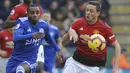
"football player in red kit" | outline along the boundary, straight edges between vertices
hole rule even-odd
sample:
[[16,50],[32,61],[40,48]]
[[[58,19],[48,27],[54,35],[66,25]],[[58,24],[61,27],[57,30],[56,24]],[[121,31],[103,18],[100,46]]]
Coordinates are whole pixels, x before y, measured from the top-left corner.
[[106,51],[107,46],[104,50],[98,52],[94,52],[88,47],[88,43],[87,43],[90,38],[93,34],[99,34],[103,36],[106,40],[108,46],[109,44],[113,45],[115,48],[115,54],[116,58],[115,65],[113,69],[113,73],[118,73],[118,63],[120,54],[120,50],[121,50],[120,46],[113,33],[112,28],[108,26],[108,24],[98,18],[98,17],[100,14],[100,5],[98,1],[89,1],[87,5],[86,6],[86,11],[85,9],[86,16],[78,19],[77,21],[73,22],[68,33],[65,34],[62,41],[63,45],[64,45],[70,42],[70,40],[74,42],[77,41],[77,48],[75,52],[74,53],[73,57],[69,58],[66,62],[66,64],[63,73],[100,73],[99,71],[99,67],[101,66],[105,66],[106,62],[106,55],[107,49]]
[[13,28],[7,29],[0,31],[0,58],[1,56],[0,63],[0,73],[5,73],[5,70],[7,62],[12,52],[14,44],[12,40],[13,35],[14,27]]
[[[15,6],[12,10],[10,14],[4,24],[4,28],[9,28],[15,26],[16,20],[20,17],[25,17],[27,12],[27,9],[30,4],[32,1],[33,0],[24,0],[24,3],[21,3]],[[40,8],[41,13],[40,11],[41,15],[42,13],[42,8]]]

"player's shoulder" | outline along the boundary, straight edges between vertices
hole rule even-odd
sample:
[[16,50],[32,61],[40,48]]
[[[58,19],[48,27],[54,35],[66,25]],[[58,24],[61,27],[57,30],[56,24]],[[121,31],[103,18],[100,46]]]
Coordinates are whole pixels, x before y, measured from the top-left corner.
[[76,19],[74,23],[79,24],[80,25],[85,23],[86,21],[84,17],[81,17],[77,19],[77,21]]
[[12,15],[17,12],[20,12],[21,13],[22,8],[23,10],[23,5],[25,4],[21,3],[19,4],[14,7],[12,8],[14,9],[12,9],[10,14]]
[[104,21],[100,19],[99,18],[99,23],[105,28],[107,29],[111,29],[111,27]]
[[25,22],[28,22],[28,17],[21,17],[17,19],[17,23],[16,28],[19,28],[21,25],[21,27],[25,27],[29,24]]
[[41,19],[39,19],[38,22],[39,25],[37,26],[42,27],[46,29],[49,27],[49,26],[47,22]]
[[82,18],[79,18],[72,23],[72,26],[79,28],[85,24],[86,22],[84,17],[80,17]]
[[4,34],[9,30],[5,29],[3,30],[2,31],[1,29],[0,34]]
[[58,27],[54,26],[55,25],[50,25],[51,28],[57,30],[58,30]]
[[41,19],[39,19],[39,23],[49,24],[47,22]]
[[83,17],[81,17],[77,19],[76,22],[81,22],[85,21],[85,18]]
[[24,3],[21,3],[17,5],[13,8],[20,8],[24,6]]
[[23,23],[24,22],[28,20],[28,17],[21,17],[17,20]]

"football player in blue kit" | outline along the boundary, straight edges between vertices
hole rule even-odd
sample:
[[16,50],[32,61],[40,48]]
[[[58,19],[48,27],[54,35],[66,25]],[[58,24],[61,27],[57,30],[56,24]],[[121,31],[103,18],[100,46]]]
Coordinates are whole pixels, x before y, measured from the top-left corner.
[[14,49],[12,54],[10,58],[6,67],[6,73],[35,73],[35,72],[37,65],[37,55],[39,50],[39,46],[41,46],[41,44],[44,38],[51,46],[52,47],[59,53],[60,52],[60,48],[57,45],[55,41],[51,36],[49,32],[50,32],[50,26],[44,21],[39,19],[40,17],[40,10],[38,6],[34,5],[30,5],[27,10],[27,17],[19,18],[17,21],[16,27],[14,33],[13,42],[14,40]]
[[[48,73],[52,73],[53,67],[54,69],[55,62],[56,50],[52,47],[44,40],[43,42],[44,48],[44,55],[45,59],[44,66],[44,70]],[[61,42],[60,32],[59,31],[57,27],[51,24],[50,24],[50,22],[51,20],[51,13],[48,11],[44,11],[41,17],[41,19],[42,19],[48,23],[49,24],[51,25],[50,26],[51,30],[50,28],[50,35],[51,35],[54,40],[55,38],[55,40],[60,47],[61,48],[62,47]]]

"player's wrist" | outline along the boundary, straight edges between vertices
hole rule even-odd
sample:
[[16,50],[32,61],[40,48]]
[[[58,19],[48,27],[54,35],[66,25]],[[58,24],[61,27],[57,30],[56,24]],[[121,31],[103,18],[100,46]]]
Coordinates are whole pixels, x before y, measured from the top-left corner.
[[62,50],[58,49],[55,51],[59,52]]

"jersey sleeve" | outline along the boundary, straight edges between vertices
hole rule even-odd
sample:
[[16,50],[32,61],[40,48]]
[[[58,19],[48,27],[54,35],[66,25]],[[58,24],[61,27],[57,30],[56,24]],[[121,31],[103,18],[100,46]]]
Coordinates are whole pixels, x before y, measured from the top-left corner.
[[14,20],[18,19],[19,17],[20,12],[19,11],[17,7],[14,7],[11,11],[9,17],[10,18]]
[[24,33],[24,28],[22,26],[22,21],[21,23],[18,19],[17,22],[16,27],[14,31],[13,41],[16,41],[25,40],[29,38],[32,38],[33,33],[26,34],[22,34]]
[[48,32],[50,32],[50,28],[49,24],[46,24],[49,26],[46,28],[46,32],[45,41],[46,39],[47,43],[51,44],[49,45],[52,46],[55,50],[59,52],[60,50],[60,49],[53,38],[52,37],[50,33]]
[[106,40],[108,44],[111,44],[116,41],[116,38],[114,34],[113,33],[112,29],[110,28],[109,27],[106,31]]
[[1,50],[1,45],[2,35],[1,37],[2,33],[2,30],[0,33],[0,48]]

